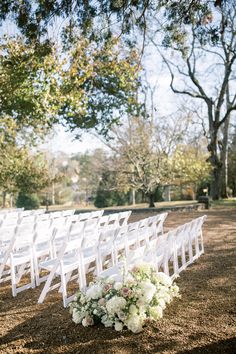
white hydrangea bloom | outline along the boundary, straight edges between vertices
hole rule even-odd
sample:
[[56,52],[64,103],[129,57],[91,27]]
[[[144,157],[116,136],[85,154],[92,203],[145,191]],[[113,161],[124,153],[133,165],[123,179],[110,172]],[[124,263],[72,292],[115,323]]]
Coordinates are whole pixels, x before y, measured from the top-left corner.
[[131,304],[129,308],[129,312],[132,316],[133,315],[138,313],[138,311],[137,307],[133,304]]
[[81,322],[82,319],[81,312],[80,312],[75,308],[74,307],[72,314],[72,321],[77,324]]
[[141,316],[135,315],[131,315],[126,322],[126,327],[134,333],[138,333],[142,331],[143,324],[143,320]]
[[86,293],[86,297],[92,299],[100,299],[98,298],[102,297],[102,288],[99,284],[95,284],[93,285],[87,289]]
[[117,321],[115,322],[115,326],[114,326],[116,331],[122,331],[123,330],[123,326],[122,322]]
[[161,318],[162,318],[163,314],[163,310],[161,306],[153,306],[155,307],[151,307],[149,311],[150,313],[150,317],[155,320],[157,320]]
[[120,282],[115,282],[114,287],[115,290],[119,291],[122,287],[122,283]]
[[162,272],[158,272],[156,275],[156,279],[164,285],[167,286],[171,286],[172,282],[171,278],[169,276]]
[[109,314],[114,315],[116,313],[120,312],[126,305],[126,300],[122,297],[115,296],[113,297],[107,301],[106,308]]
[[85,327],[92,326],[94,323],[93,318],[89,316],[86,316],[82,321],[82,325]]
[[144,281],[140,283],[141,288],[143,291],[143,297],[145,301],[149,303],[152,299],[156,291],[156,287],[151,282],[147,280],[148,281]]

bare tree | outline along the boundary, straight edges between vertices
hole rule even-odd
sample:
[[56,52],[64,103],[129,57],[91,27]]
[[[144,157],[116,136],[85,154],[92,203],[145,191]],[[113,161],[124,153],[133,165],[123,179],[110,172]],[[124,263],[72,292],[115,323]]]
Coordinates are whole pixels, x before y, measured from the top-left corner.
[[[168,58],[166,53],[164,54],[157,42],[152,39],[168,68],[171,78],[170,86],[173,92],[179,94],[204,101],[208,123],[208,128],[206,133],[208,140],[209,161],[212,166],[211,197],[218,200],[221,196],[223,175],[228,139],[227,137],[230,115],[236,108],[236,96],[235,84],[232,79],[235,75],[236,61],[236,9],[233,1],[228,1],[221,4],[221,7],[216,8],[213,13],[221,27],[219,33],[214,38],[214,32],[209,39],[209,32],[205,33],[199,33],[199,28],[196,24],[192,24],[187,36],[188,40],[188,46],[171,43],[172,59]],[[180,76],[183,80],[182,86],[176,82]],[[214,18],[211,17],[206,20],[209,21],[209,28]],[[222,129],[223,126],[224,139],[221,139]],[[175,28],[177,35],[179,31]]]

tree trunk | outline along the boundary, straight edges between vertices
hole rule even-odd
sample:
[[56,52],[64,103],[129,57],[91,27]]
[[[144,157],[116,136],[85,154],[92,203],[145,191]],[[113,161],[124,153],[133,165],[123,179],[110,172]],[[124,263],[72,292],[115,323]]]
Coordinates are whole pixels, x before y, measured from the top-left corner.
[[164,200],[167,201],[171,201],[171,186],[167,185],[169,186],[164,186],[164,194],[163,192],[164,196]]
[[135,193],[135,189],[132,189],[132,205],[135,205],[136,203]]
[[148,194],[149,200],[149,208],[154,207],[155,207],[154,200],[154,193],[150,193]]
[[236,197],[236,182],[234,182],[232,188],[232,196],[235,197]]
[[[222,169],[222,177],[221,196],[223,198],[228,198],[228,193],[227,189],[228,185],[228,136],[230,119],[230,115],[229,115],[224,124],[223,129],[223,134],[222,149],[221,153]],[[227,108],[229,108],[230,104],[229,86],[227,84],[226,95]]]
[[221,196],[222,175],[222,167],[214,167],[212,173],[212,180],[210,186],[210,195],[213,200],[219,200]]
[[5,208],[6,206],[6,193],[4,190],[2,193],[2,208]]
[[55,185],[53,181],[52,183],[52,193],[51,197],[52,201],[52,205],[55,205]]
[[10,195],[10,208],[14,208],[13,207],[14,196],[12,192]]
[[211,139],[209,144],[208,145],[208,151],[210,152],[210,156],[208,159],[212,166],[211,178],[210,189],[210,195],[213,200],[219,200],[221,196],[222,176],[222,163],[219,158],[218,153],[217,145],[218,143],[218,131],[215,127],[211,127],[210,131],[211,135]]

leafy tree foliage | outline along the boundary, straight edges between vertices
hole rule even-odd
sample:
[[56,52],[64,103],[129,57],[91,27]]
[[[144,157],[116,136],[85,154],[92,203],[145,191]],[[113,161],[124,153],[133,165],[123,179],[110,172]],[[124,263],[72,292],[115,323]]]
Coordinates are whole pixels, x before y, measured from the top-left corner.
[[110,41],[99,45],[93,42],[80,38],[73,47],[66,52],[62,61],[62,53],[53,47],[36,43],[28,44],[21,38],[4,40],[0,48],[0,115],[6,115],[14,118],[18,123],[17,128],[27,130],[27,134],[31,131],[42,136],[56,123],[67,124],[71,130],[95,128],[106,135],[111,124],[117,121],[118,116],[135,109],[136,105],[135,95],[138,85],[138,61],[135,51],[126,54],[117,41]]
[[17,136],[16,121],[11,118],[8,117],[4,118],[0,118],[0,188],[4,194],[8,193],[12,193],[20,191],[26,193],[33,193],[43,188],[48,182],[48,172],[40,156],[30,154],[26,146],[19,146],[17,143]]
[[16,206],[19,208],[25,207],[24,208],[25,210],[38,209],[40,205],[39,199],[38,199],[37,195],[33,194],[34,195],[27,194],[23,194],[21,191],[18,195],[16,202]]
[[107,134],[112,124],[118,121],[118,117],[127,114],[127,112],[133,111],[137,108],[136,93],[138,86],[138,76],[139,68],[137,55],[135,51],[125,52],[120,43],[112,40],[101,44],[92,43],[85,39],[79,39],[73,49],[67,52],[67,58],[65,62],[65,68],[61,73],[60,98],[59,107],[59,114],[69,126],[72,131],[78,128],[86,129],[95,128],[104,135]]
[[[4,0],[0,5],[0,20],[5,21],[10,15],[17,26],[29,39],[34,40],[44,36],[47,30],[47,26],[52,24],[53,20],[60,18],[67,19],[64,26],[63,35],[68,39],[73,42],[75,27],[79,27],[83,33],[89,35],[93,38],[97,38],[101,36],[101,28],[103,36],[109,37],[112,31],[118,27],[120,32],[124,34],[129,34],[135,25],[145,33],[146,27],[146,18],[154,12],[158,11],[164,7],[165,12],[164,15],[167,22],[168,26],[178,26],[198,20],[199,28],[203,24],[199,20],[199,15],[210,16],[210,2],[206,0],[184,0],[180,2],[173,0],[161,0],[157,1],[143,0],[128,0],[124,1],[116,0],[102,0],[98,1],[88,0],[65,0],[61,1],[57,0]],[[221,0],[214,1],[215,6],[220,6],[227,1]]]
[[27,44],[22,38],[9,39],[5,38],[0,45],[0,117],[6,116],[14,119],[18,123],[15,127],[17,132],[24,130],[28,136],[30,132],[34,133],[34,136],[39,135],[43,136],[51,127],[55,121],[56,109],[54,102],[57,87],[55,77],[57,70],[57,61],[49,46],[37,44],[31,45]]

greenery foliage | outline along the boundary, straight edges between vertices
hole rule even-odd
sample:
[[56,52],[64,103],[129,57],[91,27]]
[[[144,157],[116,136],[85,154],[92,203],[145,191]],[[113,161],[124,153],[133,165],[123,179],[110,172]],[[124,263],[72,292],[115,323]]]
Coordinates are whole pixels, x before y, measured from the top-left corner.
[[16,205],[19,209],[20,208],[24,207],[25,210],[38,209],[40,205],[39,199],[38,199],[37,195],[33,194],[26,194],[22,192],[21,191],[18,195],[16,202]]

